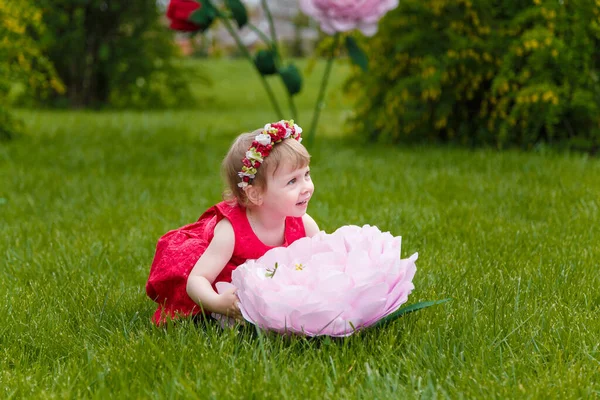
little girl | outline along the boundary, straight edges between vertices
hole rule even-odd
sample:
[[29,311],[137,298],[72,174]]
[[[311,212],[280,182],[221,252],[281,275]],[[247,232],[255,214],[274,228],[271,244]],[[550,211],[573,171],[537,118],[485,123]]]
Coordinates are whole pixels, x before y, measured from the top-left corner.
[[147,295],[159,304],[152,321],[159,326],[168,319],[212,312],[240,319],[241,315],[237,304],[238,300],[234,290],[217,295],[215,284],[222,281],[231,282],[231,272],[248,259],[257,259],[270,249],[279,246],[285,247],[304,236],[313,236],[319,232],[317,224],[306,212],[308,203],[314,191],[314,186],[309,173],[310,154],[300,142],[302,129],[291,121],[278,121],[251,133],[245,133],[237,137],[222,163],[222,172],[227,188],[223,195],[224,201],[208,209],[197,222],[169,232],[159,239],[146,288]]

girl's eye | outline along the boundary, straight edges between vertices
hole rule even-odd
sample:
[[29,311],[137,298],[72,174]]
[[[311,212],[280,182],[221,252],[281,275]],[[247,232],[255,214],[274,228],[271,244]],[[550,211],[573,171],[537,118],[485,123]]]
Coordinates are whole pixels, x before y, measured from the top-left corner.
[[310,175],[310,171],[308,171],[305,173],[305,177],[311,176]]
[[295,183],[296,182],[296,178],[291,179],[287,184],[290,185]]

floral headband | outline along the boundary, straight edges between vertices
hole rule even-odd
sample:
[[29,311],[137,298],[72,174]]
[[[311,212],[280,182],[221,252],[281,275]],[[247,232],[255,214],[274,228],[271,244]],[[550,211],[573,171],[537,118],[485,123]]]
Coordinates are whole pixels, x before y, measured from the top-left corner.
[[243,188],[249,185],[255,177],[257,170],[261,165],[263,161],[270,153],[274,145],[281,142],[285,139],[290,138],[296,139],[299,143],[301,139],[302,128],[295,124],[293,120],[282,120],[275,123],[266,124],[263,130],[255,138],[245,156],[242,160],[243,168],[237,175],[243,180],[238,183],[238,187]]

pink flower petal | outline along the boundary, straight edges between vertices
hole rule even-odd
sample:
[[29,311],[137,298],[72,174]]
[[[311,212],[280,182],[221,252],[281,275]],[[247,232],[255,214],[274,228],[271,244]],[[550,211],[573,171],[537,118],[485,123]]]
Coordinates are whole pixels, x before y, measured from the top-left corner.
[[359,26],[359,30],[366,36],[370,37],[376,34],[378,27],[377,23],[368,24],[366,23]]
[[301,327],[301,332],[303,332],[309,336],[313,336],[323,334],[330,325],[338,318],[341,313],[336,310],[324,309],[326,310],[316,310],[312,312],[300,315],[295,323]]
[[[321,233],[312,238],[307,238],[286,248],[279,248],[271,250],[258,260],[249,260],[237,268],[232,275],[232,284],[238,288],[242,313],[247,320],[263,328],[281,332],[293,332],[311,336],[316,335],[347,336],[354,332],[353,327],[359,329],[370,325],[399,307],[407,298],[414,287],[412,282],[416,269],[415,264],[416,254],[405,260],[400,260],[400,238],[371,226],[366,225],[362,227],[346,226],[329,235]],[[268,276],[268,269],[273,270],[275,263],[279,266],[272,276]],[[217,290],[225,290],[231,286],[218,284]]]
[[377,29],[377,23],[388,11],[398,6],[398,0],[363,0],[359,1],[343,0],[301,0],[299,4],[302,11],[307,15],[317,20],[320,24],[323,31],[329,34],[348,31],[355,29],[361,29],[365,34],[370,35],[374,34]]
[[217,282],[215,286],[216,286],[217,292],[220,294],[225,292],[231,289],[235,289],[236,287],[232,284],[228,282]]

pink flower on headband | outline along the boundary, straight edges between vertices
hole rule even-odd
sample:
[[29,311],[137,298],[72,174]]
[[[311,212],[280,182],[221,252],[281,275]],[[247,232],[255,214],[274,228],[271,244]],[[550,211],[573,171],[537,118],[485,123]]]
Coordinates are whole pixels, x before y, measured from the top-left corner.
[[290,137],[301,142],[301,138],[302,128],[295,124],[293,120],[282,120],[275,123],[266,124],[261,133],[257,135],[242,160],[242,169],[238,174],[242,181],[237,184],[241,189],[249,185],[255,177],[257,170],[265,159],[270,153],[274,145]]

